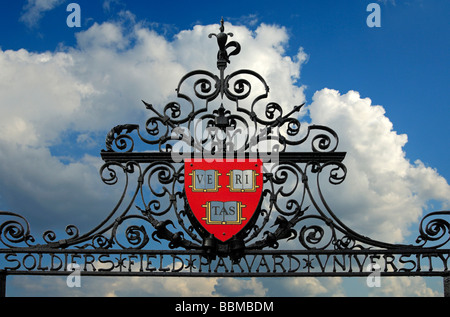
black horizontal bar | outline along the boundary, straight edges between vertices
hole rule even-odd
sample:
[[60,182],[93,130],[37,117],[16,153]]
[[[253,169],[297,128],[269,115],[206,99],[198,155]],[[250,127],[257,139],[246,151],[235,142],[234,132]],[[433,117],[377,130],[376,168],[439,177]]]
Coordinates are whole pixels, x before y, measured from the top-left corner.
[[[239,153],[232,155],[226,153],[222,155],[202,154],[196,154],[191,156],[187,154],[183,157],[191,158],[218,159],[241,159],[258,158],[268,163],[272,162],[285,162],[304,163],[315,162],[319,163],[336,162],[342,162],[346,156],[346,152],[281,152],[276,155],[269,153]],[[106,151],[101,153],[102,159],[106,162],[114,162],[123,163],[127,162],[148,163],[163,161],[172,163],[177,162],[172,155],[172,153],[162,152],[135,152],[129,153],[107,152]]]
[[[196,272],[192,273],[186,272],[128,272],[125,270],[121,272],[105,272],[93,271],[81,272],[81,276],[108,277],[198,277],[212,277],[235,278],[264,277],[366,277],[373,273],[368,271],[360,272],[283,272],[224,272]],[[382,271],[378,273],[382,277],[444,277],[448,276],[448,273],[440,271],[431,271],[407,272],[403,271],[395,272],[384,272]],[[73,272],[69,271],[27,271],[7,271],[3,273],[4,275],[29,276],[68,276]]]
[[[242,255],[300,255],[304,256],[313,255],[376,255],[392,254],[399,255],[406,254],[429,255],[450,254],[450,249],[442,249],[426,248],[414,246],[402,246],[402,247],[386,249],[343,249],[339,250],[303,249],[298,250],[294,249],[280,250],[244,250]],[[44,246],[36,248],[34,247],[12,248],[0,249],[0,254],[8,254],[12,253],[19,254],[91,254],[101,255],[103,254],[116,255],[135,255],[139,254],[162,255],[178,255],[182,256],[191,255],[205,255],[204,250],[186,250],[180,249],[174,250],[164,249],[160,250],[140,249],[69,249],[47,248]]]
[[[377,272],[382,276],[448,276],[448,261],[450,253],[449,249],[427,249],[406,246],[402,248],[376,250],[372,249],[354,250],[273,250],[245,251],[243,258],[253,255],[253,259],[246,260],[233,264],[220,256],[209,263],[203,262],[202,258],[206,259],[202,251],[186,250],[70,250],[40,249],[33,251],[32,248],[0,249],[0,254],[6,254],[6,264],[16,266],[0,270],[0,274],[7,275],[68,275],[73,272],[66,265],[73,263],[75,256],[80,260],[78,264],[81,276],[133,276],[222,277],[288,277],[359,276],[366,276],[372,273],[372,269],[367,269],[367,264],[372,263],[374,259],[381,259],[384,255],[386,260]],[[120,258],[122,264],[128,258],[129,265],[119,266],[109,258],[101,260],[101,256],[113,256],[117,262]],[[442,261],[438,267],[432,265],[431,257]],[[333,256],[350,256],[347,258],[341,257],[342,263],[334,262]],[[102,264],[113,265],[108,269],[97,266],[97,260]],[[412,263],[414,267],[406,268],[395,265]],[[319,255],[327,256],[319,262]],[[176,264],[175,260],[180,260],[181,268]],[[163,263],[163,256],[170,260]],[[291,259],[294,259],[293,264],[294,269],[291,268]],[[53,257],[57,258],[54,268]],[[358,254],[365,257],[358,260]],[[261,257],[256,261],[256,255]],[[148,260],[156,259],[153,263]],[[27,263],[25,257],[30,258]],[[353,263],[352,258],[358,261]],[[43,260],[46,255],[47,259]]]

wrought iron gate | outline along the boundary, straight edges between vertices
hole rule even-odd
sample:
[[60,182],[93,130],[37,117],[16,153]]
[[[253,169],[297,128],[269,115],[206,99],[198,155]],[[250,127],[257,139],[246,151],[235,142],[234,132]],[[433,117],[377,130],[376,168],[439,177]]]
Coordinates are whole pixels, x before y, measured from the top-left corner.
[[[1,295],[5,295],[7,275],[68,275],[74,264],[78,265],[83,276],[197,276],[246,277],[285,276],[368,276],[374,270],[367,270],[368,265],[378,263],[380,276],[444,276],[445,295],[449,296],[448,268],[450,252],[448,245],[450,237],[449,211],[432,212],[422,219],[415,245],[391,244],[366,237],[354,231],[336,216],[326,201],[322,187],[323,182],[338,185],[344,181],[347,171],[343,163],[346,153],[338,151],[339,137],[331,128],[317,125],[301,126],[297,116],[303,105],[295,105],[289,110],[274,102],[267,102],[269,87],[263,77],[251,70],[243,69],[229,74],[225,72],[232,57],[239,54],[241,48],[238,42],[229,40],[233,35],[224,31],[223,19],[219,33],[209,35],[217,38],[219,49],[217,55],[218,74],[205,70],[192,71],[181,78],[176,90],[178,101],[170,102],[161,111],[145,101],[144,106],[153,114],[143,127],[132,123],[115,126],[106,136],[106,149],[100,153],[104,163],[99,174],[105,184],[124,187],[117,204],[104,220],[86,233],[82,233],[72,224],[65,229],[66,236],[61,238],[51,231],[44,232],[40,242],[32,235],[29,223],[21,215],[10,212],[0,212],[0,275]],[[245,175],[252,177],[253,185],[247,188],[242,181]],[[252,213],[246,199],[256,196]],[[195,200],[211,198],[195,207],[189,195]],[[224,168],[230,173],[218,171],[217,166],[223,163]],[[214,197],[239,197],[223,201]],[[200,161],[202,167],[188,173]],[[207,187],[204,179],[211,179],[211,188]]]

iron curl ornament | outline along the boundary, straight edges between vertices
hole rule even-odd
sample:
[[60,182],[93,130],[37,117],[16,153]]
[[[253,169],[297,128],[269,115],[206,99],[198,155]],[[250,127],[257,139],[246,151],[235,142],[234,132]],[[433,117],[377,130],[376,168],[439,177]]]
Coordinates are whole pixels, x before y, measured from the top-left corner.
[[[345,181],[347,169],[343,162],[347,153],[338,151],[339,139],[335,131],[327,126],[301,123],[298,117],[304,103],[287,107],[268,100],[269,87],[264,78],[253,70],[243,69],[226,74],[227,67],[242,49],[237,41],[228,41],[234,34],[226,33],[223,18],[219,33],[208,36],[217,39],[217,74],[206,70],[195,70],[182,77],[176,89],[177,99],[160,108],[143,100],[144,107],[152,113],[143,128],[136,124],[117,125],[106,135],[105,148],[100,154],[105,163],[100,169],[101,180],[107,185],[121,187],[121,194],[116,205],[104,220],[84,234],[74,225],[67,226],[64,238],[51,231],[44,232],[40,243],[31,233],[30,225],[23,216],[10,212],[0,212],[0,274],[67,274],[67,265],[81,258],[84,275],[187,276],[365,276],[371,273],[363,264],[381,258],[385,264],[382,275],[403,275],[448,276],[450,234],[449,211],[432,212],[422,219],[415,245],[392,244],[369,238],[354,231],[339,219],[325,199],[322,184],[336,186]],[[425,269],[419,262],[425,258],[441,263]]]

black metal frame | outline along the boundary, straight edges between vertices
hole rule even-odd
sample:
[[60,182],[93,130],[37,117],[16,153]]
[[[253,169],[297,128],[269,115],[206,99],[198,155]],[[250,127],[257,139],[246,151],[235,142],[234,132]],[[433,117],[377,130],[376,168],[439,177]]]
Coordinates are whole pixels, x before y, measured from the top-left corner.
[[[161,113],[152,105],[144,102],[146,108],[156,115],[147,120],[144,131],[136,123],[115,126],[106,136],[106,149],[100,153],[105,163],[100,170],[100,177],[106,185],[123,185],[123,192],[116,206],[102,222],[86,233],[81,234],[76,226],[70,225],[65,230],[67,237],[59,240],[54,232],[48,231],[43,234],[44,243],[38,243],[32,234],[28,222],[20,215],[9,212],[0,212],[0,217],[7,219],[0,223],[0,253],[4,263],[0,268],[3,290],[7,275],[67,275],[67,264],[82,261],[82,275],[185,276],[366,276],[370,273],[359,264],[383,258],[387,264],[380,274],[390,276],[448,276],[450,224],[445,218],[450,215],[449,211],[432,212],[421,220],[416,245],[392,244],[368,238],[347,227],[334,213],[326,201],[321,186],[324,177],[332,186],[344,182],[347,170],[343,163],[346,153],[337,151],[339,140],[337,134],[329,127],[314,125],[302,126],[296,116],[304,105],[295,105],[288,113],[276,102],[263,103],[268,98],[269,86],[259,74],[250,70],[240,70],[224,76],[231,56],[239,54],[241,48],[238,42],[228,40],[234,34],[224,32],[223,19],[219,34],[209,34],[217,38],[219,49],[217,56],[218,76],[206,70],[197,70],[184,75],[176,89],[178,101],[167,104]],[[185,198],[183,160],[186,156],[214,159],[258,158],[264,161],[264,187],[260,205],[254,223],[225,244],[206,234],[190,216],[190,208]],[[431,267],[422,270],[420,259],[429,259]],[[432,261],[439,261],[441,268],[432,267]],[[255,267],[247,265],[251,260],[259,262]],[[299,265],[295,270],[290,267],[293,262]],[[411,267],[400,267],[398,261]],[[105,267],[94,267],[101,262]],[[158,263],[159,267],[149,263]]]

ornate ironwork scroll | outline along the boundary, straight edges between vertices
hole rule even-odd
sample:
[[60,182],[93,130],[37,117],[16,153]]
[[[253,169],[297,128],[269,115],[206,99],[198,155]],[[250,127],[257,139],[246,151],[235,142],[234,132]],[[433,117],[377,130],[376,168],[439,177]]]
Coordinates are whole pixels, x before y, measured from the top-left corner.
[[[106,149],[100,153],[105,163],[100,170],[100,177],[106,185],[123,187],[116,205],[103,221],[84,234],[74,225],[66,227],[64,237],[59,237],[52,231],[45,232],[40,242],[31,232],[30,225],[23,216],[9,212],[0,212],[0,271],[4,274],[66,274],[71,263],[79,263],[84,275],[235,276],[367,276],[366,266],[376,259],[383,259],[382,275],[431,275],[446,276],[448,272],[450,230],[449,211],[434,212],[425,216],[421,222],[415,245],[391,244],[366,237],[354,231],[338,218],[324,197],[323,182],[332,186],[342,184],[348,171],[343,163],[346,153],[338,151],[339,137],[330,127],[301,124],[298,115],[304,104],[287,107],[268,101],[269,87],[264,78],[254,71],[245,69],[226,74],[227,66],[242,48],[238,42],[229,40],[234,34],[225,32],[223,19],[219,34],[209,34],[218,42],[217,64],[218,74],[205,70],[195,70],[182,77],[176,90],[176,99],[161,108],[142,102],[151,114],[144,127],[134,124],[125,124],[114,127],[106,136]],[[210,225],[242,224],[232,236],[218,238],[202,223],[206,216],[197,218],[186,193],[192,186],[200,190],[198,197],[211,195],[206,186],[207,174],[185,174],[186,163],[195,160],[204,163],[202,172],[215,169],[217,162],[230,162],[239,167],[240,162],[262,162],[261,184],[249,188],[261,190],[253,214],[245,215],[246,201],[237,201],[239,192],[250,194],[238,186],[236,200],[226,207],[223,201],[209,201]],[[233,182],[233,174],[219,173],[222,181]],[[230,220],[239,209],[240,220]],[[211,188],[229,189],[217,183]],[[261,172],[246,170],[253,176]],[[187,176],[191,185],[186,189]]]

